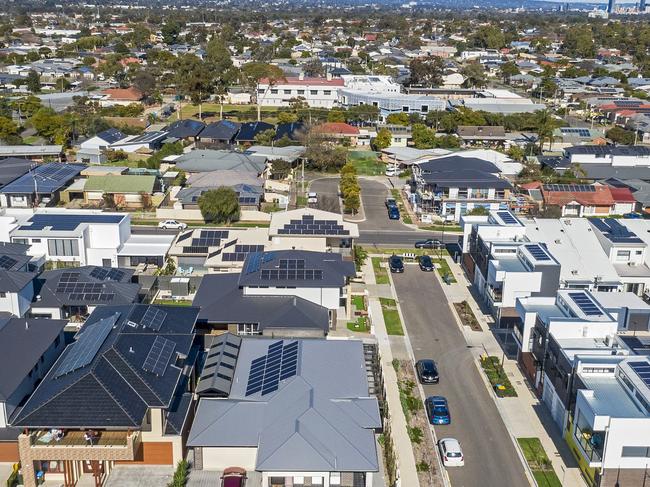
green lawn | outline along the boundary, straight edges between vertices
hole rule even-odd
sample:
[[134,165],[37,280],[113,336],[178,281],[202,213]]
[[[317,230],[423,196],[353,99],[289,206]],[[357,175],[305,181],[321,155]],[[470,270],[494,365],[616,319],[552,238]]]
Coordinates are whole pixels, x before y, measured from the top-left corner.
[[358,174],[361,175],[375,176],[384,174],[386,166],[378,157],[377,153],[370,151],[365,151],[353,150],[348,152],[348,160],[356,169]]
[[350,331],[366,333],[370,330],[368,321],[367,317],[359,316],[356,321],[347,323],[347,327]]
[[435,225],[431,225],[422,227],[419,229],[430,231],[438,231],[443,232],[441,231],[452,233],[458,233],[462,232],[461,227],[456,225],[444,225],[439,224]]
[[399,315],[396,306],[395,300],[387,298],[380,298],[381,307],[388,336],[389,335],[394,335],[403,336],[404,333]]
[[373,257],[371,259],[377,285],[378,284],[389,284],[389,280],[386,267],[381,267],[382,258],[377,257]]
[[[224,104],[223,109],[223,114],[225,118],[235,119],[241,121],[253,121],[257,119],[257,107],[254,105],[242,105]],[[202,114],[211,114],[207,119],[219,119],[221,105],[214,103],[204,103],[202,106]],[[187,104],[184,103],[181,110],[181,114],[182,118],[194,118],[198,119],[199,105]],[[277,113],[280,111],[277,107],[263,106],[261,108],[262,120],[269,121],[275,122]],[[170,117],[170,121],[177,120],[177,114],[175,113]]]
[[527,462],[539,487],[561,487],[561,483],[554,471],[551,463],[543,447],[539,438],[532,437],[530,438],[516,438],[523,452]]
[[154,301],[154,304],[166,305],[179,306],[190,306],[192,305],[192,301],[188,300],[174,300],[158,299]]
[[[481,365],[489,381],[494,388],[496,394],[500,397],[517,397],[517,394],[501,365],[500,358],[495,356],[481,357]],[[496,389],[497,384],[505,387],[502,389]]]
[[351,297],[352,301],[352,302],[356,309],[360,311],[363,310],[365,311],[366,309],[365,303],[364,296],[360,295],[355,295]]

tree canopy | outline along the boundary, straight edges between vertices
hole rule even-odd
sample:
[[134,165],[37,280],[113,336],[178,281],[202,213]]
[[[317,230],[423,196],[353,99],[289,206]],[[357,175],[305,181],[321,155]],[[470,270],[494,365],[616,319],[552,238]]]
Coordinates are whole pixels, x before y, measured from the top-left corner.
[[239,200],[236,192],[231,187],[220,187],[216,189],[204,192],[198,199],[198,205],[202,215],[206,222],[223,223],[229,223],[238,220],[240,215],[240,211]]

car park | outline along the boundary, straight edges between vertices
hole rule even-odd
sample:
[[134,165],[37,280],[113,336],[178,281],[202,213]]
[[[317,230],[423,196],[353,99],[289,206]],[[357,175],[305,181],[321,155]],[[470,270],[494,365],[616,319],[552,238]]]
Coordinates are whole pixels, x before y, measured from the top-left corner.
[[428,240],[417,241],[415,244],[415,248],[422,249],[437,249],[442,248],[443,244],[440,240],[436,239],[426,239]]
[[429,272],[433,271],[435,268],[432,260],[430,256],[426,255],[421,255],[418,259],[419,266],[422,271]]
[[179,222],[175,220],[165,220],[160,222],[159,221],[158,227],[164,229],[172,229],[183,230],[187,228],[187,224],[183,222]]
[[425,401],[425,407],[430,424],[435,425],[447,425],[451,423],[451,418],[446,398],[442,396],[430,396]]
[[462,466],[464,465],[464,458],[460,443],[456,438],[443,438],[439,440],[438,445],[442,462],[445,467]]
[[434,361],[430,359],[419,360],[416,364],[416,372],[420,383],[425,384],[434,384],[439,382],[439,373],[436,365]]
[[392,255],[389,260],[389,267],[391,272],[394,273],[403,273],[404,271],[404,266],[402,258],[398,256],[394,255]]

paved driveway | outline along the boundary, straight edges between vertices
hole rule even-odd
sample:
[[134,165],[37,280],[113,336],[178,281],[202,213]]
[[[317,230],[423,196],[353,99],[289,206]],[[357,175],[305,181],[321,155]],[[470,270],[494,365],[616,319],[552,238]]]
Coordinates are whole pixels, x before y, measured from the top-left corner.
[[[159,487],[167,485],[172,479],[174,468],[166,466],[146,466],[116,465],[111,471],[108,478],[105,483],[105,487]],[[91,475],[84,475],[82,479],[87,477],[90,479]]]
[[407,265],[404,274],[393,274],[394,283],[416,359],[433,358],[438,364],[440,375],[440,384],[424,386],[425,395],[443,395],[448,399],[452,420],[451,425],[435,427],[438,439],[448,436],[457,438],[461,443],[465,457],[465,466],[461,468],[449,468],[448,472],[453,487],[517,487],[529,485],[515,448],[496,407],[480,376],[471,353],[447,303],[446,297],[438,281],[433,274],[421,272],[416,265]]

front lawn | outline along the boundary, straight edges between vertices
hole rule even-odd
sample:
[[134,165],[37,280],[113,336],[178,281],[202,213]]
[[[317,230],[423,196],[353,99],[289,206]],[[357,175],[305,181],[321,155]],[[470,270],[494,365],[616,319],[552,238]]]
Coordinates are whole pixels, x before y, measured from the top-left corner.
[[539,438],[532,437],[530,438],[516,438],[523,452],[527,462],[539,487],[561,487],[561,482],[552,468],[552,464],[547,455],[543,447]]
[[365,300],[363,295],[355,295],[351,297],[352,301],[352,302],[355,307],[357,311],[365,311],[366,309]]
[[389,284],[389,280],[387,270],[386,268],[381,266],[382,259],[378,257],[372,257],[371,259],[376,281],[377,284]]
[[404,333],[395,300],[387,298],[380,298],[380,301],[385,324],[388,335],[404,336]]
[[182,300],[162,299],[155,299],[154,304],[164,305],[179,306],[191,306],[193,301],[189,300]]
[[363,316],[358,316],[355,322],[348,322],[347,325],[348,330],[356,332],[366,333],[370,331],[369,323],[367,317]]

